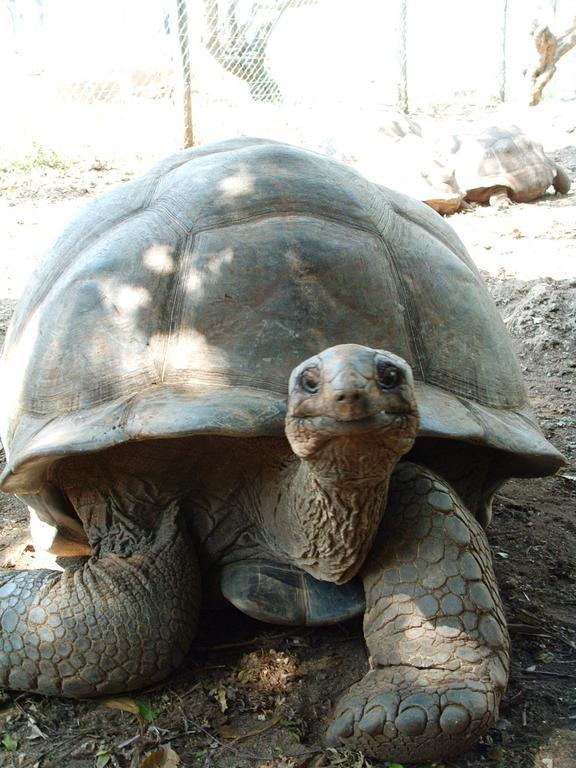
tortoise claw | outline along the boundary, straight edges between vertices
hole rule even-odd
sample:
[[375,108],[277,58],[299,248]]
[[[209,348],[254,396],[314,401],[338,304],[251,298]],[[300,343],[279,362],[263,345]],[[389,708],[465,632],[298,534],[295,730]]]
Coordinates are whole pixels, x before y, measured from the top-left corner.
[[326,735],[326,742],[328,746],[337,747],[341,746],[341,740],[352,736],[354,727],[355,718],[354,713],[350,710],[346,710],[329,728]]

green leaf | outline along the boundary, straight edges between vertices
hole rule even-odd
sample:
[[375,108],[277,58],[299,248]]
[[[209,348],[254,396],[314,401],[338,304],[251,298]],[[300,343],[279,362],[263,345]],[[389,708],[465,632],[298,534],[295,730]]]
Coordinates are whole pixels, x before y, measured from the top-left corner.
[[110,752],[104,750],[97,753],[96,758],[96,768],[105,768],[110,761],[112,756]]
[[142,719],[146,722],[150,722],[154,720],[158,713],[157,711],[152,709],[149,703],[143,701],[137,700],[138,711]]
[[193,753],[193,757],[197,758],[201,758],[205,756],[207,754],[207,750],[203,749],[205,750],[200,750]]
[[4,733],[2,736],[1,743],[5,750],[12,752],[16,751],[18,747],[18,744],[15,738],[9,733]]
[[389,763],[388,768],[403,768],[405,767],[401,764],[397,763]]

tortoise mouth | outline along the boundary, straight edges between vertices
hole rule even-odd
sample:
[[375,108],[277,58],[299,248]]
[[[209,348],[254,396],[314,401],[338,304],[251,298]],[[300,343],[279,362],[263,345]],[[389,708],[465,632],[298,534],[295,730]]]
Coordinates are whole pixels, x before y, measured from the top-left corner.
[[412,424],[418,418],[416,413],[404,410],[388,411],[379,411],[359,417],[352,415],[342,415],[322,414],[300,418],[296,417],[295,421],[299,422],[302,428],[312,430],[319,430],[337,435],[351,435],[392,430],[403,430],[410,431]]

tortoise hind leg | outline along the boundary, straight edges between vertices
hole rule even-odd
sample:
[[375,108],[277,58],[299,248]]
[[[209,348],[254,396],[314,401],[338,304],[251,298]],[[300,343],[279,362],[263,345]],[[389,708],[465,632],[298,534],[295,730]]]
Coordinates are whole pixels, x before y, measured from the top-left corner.
[[499,210],[507,208],[513,205],[513,202],[510,196],[510,190],[506,187],[495,187],[490,190],[489,198],[488,196],[489,205]]
[[466,750],[493,724],[507,680],[509,660],[508,637],[484,531],[445,482],[428,470],[407,463],[396,470],[391,486],[390,499],[376,548],[363,573],[367,605],[364,627],[372,669],[341,698],[336,707],[335,718],[327,734],[329,744],[345,743],[359,747],[370,756],[402,762],[428,762],[443,759]]

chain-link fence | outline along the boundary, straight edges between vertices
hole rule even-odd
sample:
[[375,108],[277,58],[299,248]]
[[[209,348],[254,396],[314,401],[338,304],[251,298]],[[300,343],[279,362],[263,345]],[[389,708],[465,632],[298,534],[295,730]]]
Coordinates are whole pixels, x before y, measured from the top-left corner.
[[[344,132],[360,131],[368,124],[377,124],[379,112],[392,108],[440,110],[455,103],[487,105],[504,98],[522,98],[523,76],[532,45],[530,30],[535,18],[562,25],[574,13],[573,0],[489,0],[478,4],[447,0],[282,0],[156,0],[147,4],[133,0],[0,0],[0,62],[4,86],[0,142],[3,156],[16,156],[38,145],[67,156],[160,155],[177,147],[242,134],[269,135],[325,149]],[[575,55],[560,68],[549,94],[573,98],[576,86]]]

